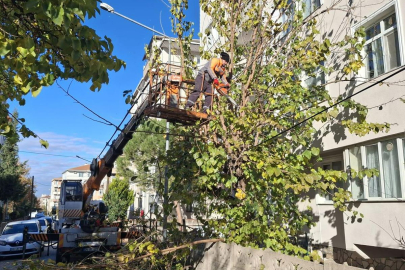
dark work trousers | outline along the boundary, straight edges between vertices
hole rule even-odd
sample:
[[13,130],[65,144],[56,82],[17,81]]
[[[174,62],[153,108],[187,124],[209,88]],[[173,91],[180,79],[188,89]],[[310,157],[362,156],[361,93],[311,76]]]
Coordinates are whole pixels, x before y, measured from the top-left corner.
[[203,108],[203,112],[206,112],[207,109],[210,108],[211,104],[212,104],[213,92],[212,86],[208,81],[203,78],[206,77],[198,73],[198,75],[195,80],[195,86],[193,91],[190,95],[185,108],[189,108],[195,105],[195,103],[200,95],[202,91],[205,95],[205,100]]

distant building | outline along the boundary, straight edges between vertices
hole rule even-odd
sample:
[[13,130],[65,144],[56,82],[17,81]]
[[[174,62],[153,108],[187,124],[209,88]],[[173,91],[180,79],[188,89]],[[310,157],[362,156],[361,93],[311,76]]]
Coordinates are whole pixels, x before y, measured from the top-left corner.
[[62,179],[61,177],[57,178],[52,179],[51,187],[51,191],[50,198],[51,209],[55,207],[56,207],[57,209],[60,196],[60,191]]
[[40,206],[45,214],[48,216],[51,211],[52,208],[51,203],[51,195],[48,195],[42,194],[40,198],[39,197],[39,202]]
[[[176,74],[181,73],[182,68],[181,65],[180,54],[180,50],[175,38],[168,38],[161,36],[156,36],[156,35],[151,38],[148,48],[150,54],[145,54],[143,58],[145,62],[143,69],[143,75],[135,89],[133,94],[135,98],[136,102],[131,109],[131,113],[134,114],[138,108],[147,97],[151,87],[149,84],[150,82],[150,73],[151,69],[152,61],[155,57],[153,48],[160,48],[160,54],[158,58],[161,64],[160,68],[167,71],[170,69],[171,74]],[[194,62],[200,67],[200,63],[199,48],[200,44],[198,39],[193,39],[190,45],[191,53]],[[169,53],[169,46],[171,50],[171,53]],[[194,70],[195,76],[197,71]]]
[[[134,94],[136,102],[132,108],[130,113],[135,113],[145,98],[146,99],[151,88],[150,83],[150,73],[152,66],[152,62],[157,59],[161,64],[160,68],[171,74],[181,74],[183,67],[181,65],[181,55],[180,50],[175,38],[170,38],[156,35],[152,37],[148,46],[149,54],[145,54],[143,59],[145,62],[143,69],[143,76],[135,89]],[[147,189],[135,182],[130,182],[130,188],[134,193],[134,201],[128,210],[128,218],[135,218],[143,210],[146,218],[155,218],[154,213],[156,207],[162,209],[163,199],[153,188]],[[197,66],[197,70],[193,70],[195,76],[198,70],[201,66],[199,50],[200,46],[200,41],[197,39],[192,39],[190,46],[190,53],[194,62]],[[181,209],[182,218],[184,218],[188,226],[194,226],[197,222],[197,221],[191,212],[191,207],[183,205]],[[184,105],[187,100],[181,93],[179,103]],[[157,58],[154,54],[154,48],[159,48],[160,55]],[[136,174],[136,169],[133,165],[127,168],[131,170]],[[151,172],[157,169],[153,166],[148,168]]]
[[[91,174],[90,165],[86,164],[81,166],[72,168],[67,170],[62,173],[62,180],[81,180],[83,184],[84,183],[88,180]],[[94,191],[92,200],[102,200],[104,194],[106,190],[107,184],[107,177],[108,179],[107,175],[102,181],[100,185],[100,189],[98,191]],[[112,173],[112,178],[114,177],[115,173],[114,169]]]

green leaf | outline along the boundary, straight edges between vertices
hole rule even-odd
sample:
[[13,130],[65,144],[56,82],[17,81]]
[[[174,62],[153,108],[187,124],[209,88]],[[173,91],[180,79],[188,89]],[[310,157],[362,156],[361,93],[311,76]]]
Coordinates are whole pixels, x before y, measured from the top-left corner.
[[315,156],[319,156],[320,150],[319,148],[313,147],[311,149],[311,153]]
[[59,26],[62,25],[63,19],[65,12],[63,8],[62,7],[58,7],[57,10],[56,16],[52,18],[53,22],[57,25]]
[[0,42],[0,56],[4,56],[10,52],[10,49],[7,48],[8,43],[6,42]]
[[306,150],[303,152],[303,156],[307,158],[305,159],[309,159],[307,160],[311,159],[312,153],[311,155],[311,151]]

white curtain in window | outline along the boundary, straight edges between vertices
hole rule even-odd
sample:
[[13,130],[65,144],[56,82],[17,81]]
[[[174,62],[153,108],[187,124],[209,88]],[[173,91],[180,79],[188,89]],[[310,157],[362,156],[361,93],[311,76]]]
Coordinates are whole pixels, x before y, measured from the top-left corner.
[[405,141],[403,138],[402,142],[403,148],[403,152],[404,160],[402,164],[405,165]]
[[390,140],[388,141],[382,142],[382,161],[384,182],[385,194],[385,198],[401,198],[401,189],[400,182],[399,165],[397,145],[395,140]]
[[[379,169],[378,147],[377,145],[369,145],[371,146],[366,146],[366,165],[368,169]],[[381,193],[380,178],[379,176],[374,176],[368,179],[368,187],[369,197],[381,197]]]
[[[361,147],[354,147],[349,150],[349,162],[351,169],[353,169],[358,172],[362,169],[361,155],[360,148]],[[352,196],[355,200],[364,198],[363,182],[360,178],[356,177],[357,178],[352,178],[350,179],[351,183],[351,188]]]

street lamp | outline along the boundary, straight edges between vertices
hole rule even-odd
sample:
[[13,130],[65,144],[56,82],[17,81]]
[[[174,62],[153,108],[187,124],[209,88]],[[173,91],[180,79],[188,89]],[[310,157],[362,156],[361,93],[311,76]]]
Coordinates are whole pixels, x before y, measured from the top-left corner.
[[[171,38],[164,34],[134,20],[119,13],[114,10],[114,8],[106,3],[101,3],[100,8],[109,12],[117,15],[138,25],[149,30],[162,36],[168,39],[169,41],[169,59],[168,63],[169,67],[169,74],[171,70]],[[165,172],[164,195],[164,200],[163,205],[167,205],[168,201],[168,178],[167,173],[168,175],[168,168],[166,164]],[[169,149],[169,139],[170,125],[168,121],[167,120],[166,127],[166,149],[165,147],[166,154]],[[168,215],[164,214],[163,223],[163,236],[166,241],[167,233],[167,216]]]

